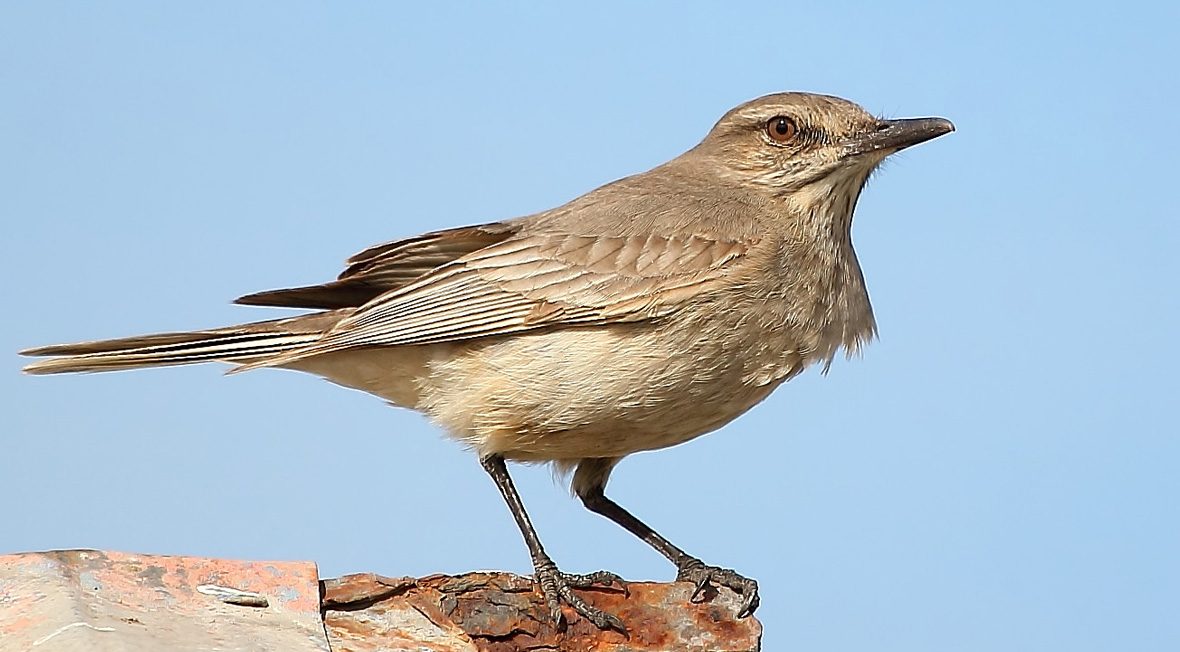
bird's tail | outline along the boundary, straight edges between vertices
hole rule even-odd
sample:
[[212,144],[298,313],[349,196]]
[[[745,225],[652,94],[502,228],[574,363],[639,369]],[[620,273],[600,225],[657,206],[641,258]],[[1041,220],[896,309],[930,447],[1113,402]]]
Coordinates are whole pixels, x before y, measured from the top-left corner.
[[252,323],[211,330],[157,334],[125,338],[41,347],[22,351],[21,355],[50,357],[26,366],[23,371],[30,374],[45,374],[110,371],[160,366],[182,365],[213,361],[238,362],[254,361],[312,343],[317,340],[337,321],[353,311],[349,309],[306,315],[293,318]]

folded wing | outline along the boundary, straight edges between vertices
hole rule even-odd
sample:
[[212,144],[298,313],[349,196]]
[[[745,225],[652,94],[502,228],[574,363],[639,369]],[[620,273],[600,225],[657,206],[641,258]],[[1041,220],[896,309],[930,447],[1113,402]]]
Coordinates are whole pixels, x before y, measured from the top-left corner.
[[[243,367],[268,366],[322,353],[354,347],[410,345],[496,336],[550,327],[642,321],[669,314],[719,281],[734,265],[739,265],[752,243],[720,240],[700,236],[670,237],[650,236],[604,237],[557,234],[514,235],[443,264],[415,280],[387,291],[362,305],[355,313],[344,319],[314,344]],[[362,257],[357,264],[372,265]]]
[[359,306],[390,290],[402,287],[435,269],[462,256],[502,241],[513,235],[515,227],[504,222],[450,229],[374,246],[355,255],[348,260],[349,265],[336,281],[312,286],[265,291],[241,297],[234,303],[249,305],[318,309],[333,309]]

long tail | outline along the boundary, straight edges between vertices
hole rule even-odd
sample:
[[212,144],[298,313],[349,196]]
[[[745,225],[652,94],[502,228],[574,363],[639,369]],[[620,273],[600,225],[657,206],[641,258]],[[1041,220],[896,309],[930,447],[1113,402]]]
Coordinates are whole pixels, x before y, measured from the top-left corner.
[[309,344],[319,339],[325,331],[353,310],[344,309],[210,330],[157,334],[117,339],[48,346],[21,351],[25,356],[51,356],[50,359],[35,362],[25,367],[24,372],[31,374],[45,374],[110,371],[161,366],[182,365],[213,361],[238,362],[252,361]]

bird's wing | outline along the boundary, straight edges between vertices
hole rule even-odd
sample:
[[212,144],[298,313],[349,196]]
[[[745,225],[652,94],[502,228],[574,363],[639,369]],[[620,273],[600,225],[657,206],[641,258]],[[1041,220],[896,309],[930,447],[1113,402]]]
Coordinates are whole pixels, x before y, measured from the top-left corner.
[[740,263],[753,243],[721,240],[702,236],[669,237],[653,236],[608,237],[546,234],[518,235],[456,259],[399,288],[387,292],[364,305],[325,334],[320,341],[284,355],[246,367],[276,365],[312,355],[354,347],[422,344],[503,335],[548,327],[642,321],[669,314],[700,293],[715,285],[729,270]]
[[265,291],[240,297],[234,302],[247,305],[324,309],[358,307],[388,291],[403,287],[433,270],[462,256],[512,237],[517,227],[507,223],[492,223],[433,232],[368,248],[348,259],[348,266],[335,281],[309,286]]

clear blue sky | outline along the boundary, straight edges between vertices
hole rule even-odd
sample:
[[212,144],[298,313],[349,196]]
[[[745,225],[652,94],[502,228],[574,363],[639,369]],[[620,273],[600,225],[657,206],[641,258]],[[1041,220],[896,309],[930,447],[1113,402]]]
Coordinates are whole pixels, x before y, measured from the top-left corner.
[[[308,376],[271,370],[224,378],[215,366],[78,377],[21,377],[16,350],[33,345],[252,321],[276,313],[227,303],[244,292],[331,279],[346,256],[370,244],[438,228],[505,218],[552,207],[607,181],[651,167],[695,144],[726,108],[769,91],[800,89],[847,96],[886,116],[948,116],[960,131],[902,154],[874,178],[860,203],[854,232],[882,335],[863,357],[794,379],[733,425],[688,445],[631,458],[617,469],[609,493],[692,553],[760,579],[768,650],[1180,650],[1180,437],[1177,423],[1180,217],[1175,192],[1180,11],[1172,3],[1008,4],[757,3],[721,9],[692,4],[530,9],[364,3],[36,3],[0,6],[0,262],[2,275],[0,478],[7,488],[0,551],[77,547],[238,558],[316,560],[325,576],[366,570],[398,575],[494,568],[529,572],[526,550],[500,498],[473,458],[414,414]],[[656,553],[570,499],[542,468],[516,470],[525,500],[553,556],[569,571],[609,568],[631,578],[670,579],[673,571]]]

